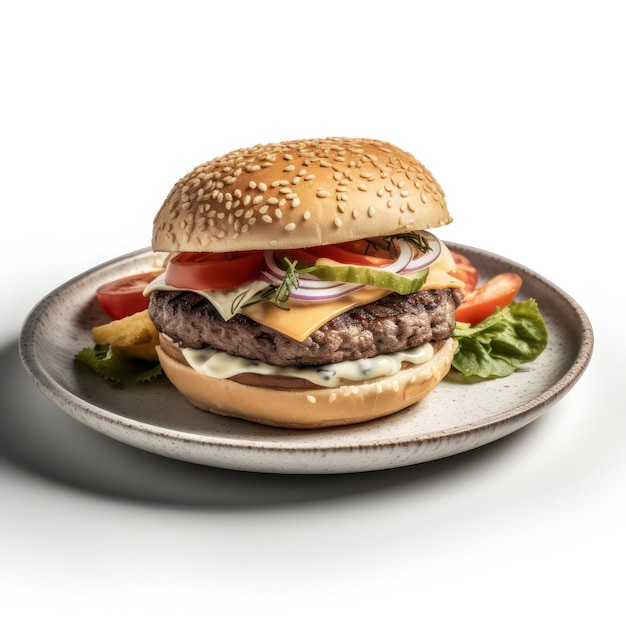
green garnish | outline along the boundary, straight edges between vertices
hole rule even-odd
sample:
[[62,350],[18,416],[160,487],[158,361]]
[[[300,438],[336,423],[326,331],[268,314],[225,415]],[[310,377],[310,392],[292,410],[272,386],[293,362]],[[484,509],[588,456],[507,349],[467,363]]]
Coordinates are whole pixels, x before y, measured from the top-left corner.
[[152,361],[127,357],[113,350],[110,345],[97,345],[93,347],[86,347],[74,356],[76,360],[90,367],[98,374],[118,389],[130,384],[148,382],[164,374],[160,364]]
[[370,254],[370,248],[377,250],[381,248],[388,252],[396,249],[395,242],[400,239],[405,240],[420,252],[424,254],[432,249],[430,244],[420,231],[412,231],[405,233],[400,233],[387,237],[380,237],[376,239],[366,239],[367,246],[364,254]]
[[285,274],[280,285],[276,286],[270,285],[265,289],[256,294],[256,296],[241,307],[242,309],[262,301],[267,301],[283,310],[290,310],[284,304],[289,298],[291,291],[297,288],[299,283],[298,275],[312,272],[315,268],[315,266],[301,269],[297,269],[298,260],[290,261],[286,256],[283,259]]
[[453,360],[453,367],[467,377],[493,378],[508,376],[528,363],[533,361],[544,351],[548,341],[548,332],[535,300],[531,298],[525,301],[513,302],[476,325],[458,323],[452,337],[458,341],[458,350]]

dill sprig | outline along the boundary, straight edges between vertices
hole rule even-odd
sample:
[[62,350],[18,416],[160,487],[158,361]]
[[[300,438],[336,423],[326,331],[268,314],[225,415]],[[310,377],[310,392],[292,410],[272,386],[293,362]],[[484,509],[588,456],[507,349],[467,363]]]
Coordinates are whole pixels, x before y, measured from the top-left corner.
[[297,289],[299,284],[299,274],[308,273],[315,270],[315,266],[301,269],[297,268],[297,259],[292,262],[285,256],[282,261],[285,265],[285,274],[279,286],[270,285],[265,289],[259,292],[255,298],[245,304],[242,308],[245,308],[253,304],[263,301],[267,301],[283,310],[290,310],[284,303],[288,300],[292,290]]
[[392,251],[397,257],[396,242],[399,239],[403,239],[409,242],[416,249],[423,254],[431,250],[430,244],[425,236],[419,230],[406,233],[401,233],[386,237],[382,237],[375,239],[366,239],[367,243],[365,254],[370,254],[372,249],[375,250],[382,249],[388,252]]

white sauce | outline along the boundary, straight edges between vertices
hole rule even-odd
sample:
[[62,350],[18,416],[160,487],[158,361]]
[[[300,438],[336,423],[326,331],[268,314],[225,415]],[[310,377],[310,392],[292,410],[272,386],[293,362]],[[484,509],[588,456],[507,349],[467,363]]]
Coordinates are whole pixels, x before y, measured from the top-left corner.
[[192,368],[199,373],[218,379],[228,378],[241,373],[295,377],[305,379],[320,386],[329,387],[339,387],[345,380],[354,381],[362,381],[395,374],[401,369],[402,363],[421,364],[431,359],[434,353],[432,345],[427,343],[418,347],[397,353],[356,360],[316,366],[288,367],[281,367],[254,360],[229,355],[224,352],[209,348],[200,349],[182,348],[183,354]]

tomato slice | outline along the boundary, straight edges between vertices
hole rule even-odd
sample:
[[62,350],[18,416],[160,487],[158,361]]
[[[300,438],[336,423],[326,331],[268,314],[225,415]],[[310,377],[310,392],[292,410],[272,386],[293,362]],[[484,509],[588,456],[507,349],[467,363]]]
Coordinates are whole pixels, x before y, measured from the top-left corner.
[[471,292],[456,310],[455,314],[457,322],[468,323],[472,325],[477,324],[495,312],[497,308],[502,309],[513,300],[521,288],[522,280],[519,275],[512,273],[504,273],[495,276],[488,281]]
[[206,252],[182,252],[171,259],[167,266],[165,279],[168,285],[181,289],[204,290],[223,290],[233,288],[256,278],[263,266],[263,251],[243,251],[218,253]]
[[146,286],[162,273],[162,270],[127,276],[104,284],[97,289],[96,294],[98,300],[105,313],[113,320],[117,320],[147,309],[149,304],[149,299],[142,294]]
[[477,284],[479,275],[477,269],[466,256],[462,255],[459,253],[451,251],[451,253],[456,265],[455,271],[450,273],[465,283],[465,291],[469,294],[475,289]]
[[377,267],[383,267],[392,263],[393,259],[365,254],[360,249],[366,250],[367,242],[363,241],[356,241],[343,244],[335,244],[311,247],[304,249],[308,252],[318,257],[331,259],[337,262],[350,265],[359,265]]

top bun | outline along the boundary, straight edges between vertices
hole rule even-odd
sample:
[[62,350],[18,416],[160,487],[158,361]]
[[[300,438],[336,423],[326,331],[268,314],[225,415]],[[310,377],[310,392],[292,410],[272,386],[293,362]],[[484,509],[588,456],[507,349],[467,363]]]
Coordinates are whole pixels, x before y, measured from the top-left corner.
[[154,220],[152,246],[155,251],[201,251],[222,252],[239,250],[300,248],[438,227],[451,222],[443,191],[428,170],[410,154],[389,143],[371,139],[328,138],[289,141],[236,150],[198,166],[176,183]]

